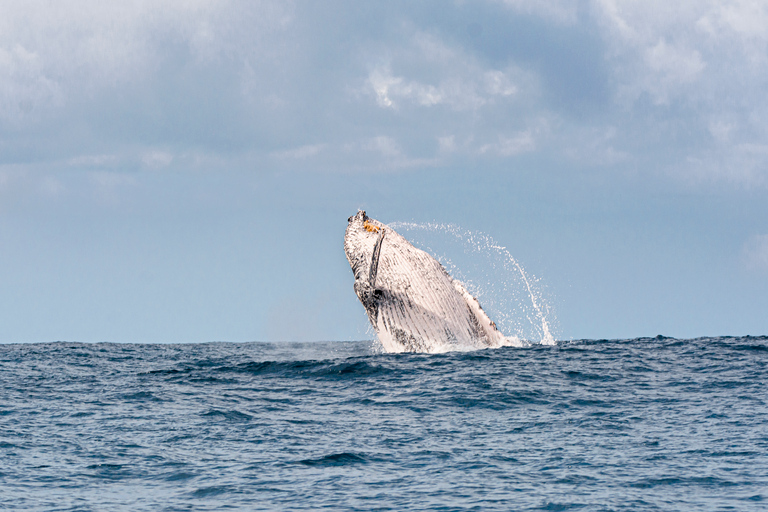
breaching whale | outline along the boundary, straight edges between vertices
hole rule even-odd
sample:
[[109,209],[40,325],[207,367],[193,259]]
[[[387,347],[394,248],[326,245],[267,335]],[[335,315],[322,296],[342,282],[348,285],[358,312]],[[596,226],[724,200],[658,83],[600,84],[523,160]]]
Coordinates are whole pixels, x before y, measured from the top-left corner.
[[478,302],[459,281],[453,279],[439,262],[427,253],[415,247],[390,227],[367,216],[361,209],[356,215],[349,217],[345,237],[345,252],[355,277],[354,288],[382,345],[387,352],[441,352],[460,349],[498,347],[505,344],[506,339],[483,310]]

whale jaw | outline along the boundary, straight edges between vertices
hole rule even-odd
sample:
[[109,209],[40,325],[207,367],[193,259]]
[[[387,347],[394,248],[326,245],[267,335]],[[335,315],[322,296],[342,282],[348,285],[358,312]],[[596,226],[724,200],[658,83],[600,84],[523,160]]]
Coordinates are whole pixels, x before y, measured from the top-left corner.
[[361,210],[349,219],[345,237],[345,252],[355,277],[354,289],[386,352],[436,352],[501,346],[505,339],[474,298],[466,291],[461,283],[453,279],[439,262],[425,252],[415,247],[393,229],[380,222],[368,217],[365,211]]

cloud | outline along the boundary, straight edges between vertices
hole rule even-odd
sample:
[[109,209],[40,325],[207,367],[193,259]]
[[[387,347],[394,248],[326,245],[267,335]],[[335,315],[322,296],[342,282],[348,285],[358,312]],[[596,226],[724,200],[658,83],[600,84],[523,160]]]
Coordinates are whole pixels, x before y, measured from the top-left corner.
[[617,134],[616,126],[588,127],[580,128],[559,136],[559,142],[562,146],[565,154],[573,161],[598,166],[610,166],[627,161],[631,156],[625,151],[617,149],[614,145]]
[[478,108],[492,101],[494,96],[503,97],[512,95],[518,90],[511,82],[508,76],[497,70],[485,71],[478,79],[466,80],[459,78],[450,78],[435,85],[420,83],[416,81],[408,81],[402,76],[394,77],[387,65],[373,70],[369,76],[368,81],[376,97],[378,105],[382,107],[397,108],[397,102],[406,101],[425,107],[444,104],[458,110]]
[[481,154],[490,153],[495,153],[502,156],[511,156],[527,152],[533,151],[536,146],[534,137],[530,129],[507,136],[503,135],[498,135],[498,141],[493,143],[485,144],[478,149]]
[[[724,181],[745,186],[764,186],[768,177],[768,160],[759,149],[768,139],[768,110],[763,99],[768,82],[768,33],[761,29],[768,21],[768,6],[764,2],[735,0],[723,2],[684,1],[680,2],[595,0],[592,9],[606,43],[606,57],[611,66],[616,105],[676,145],[667,149],[668,160],[660,165],[690,181]],[[638,128],[626,123],[614,123],[620,133]],[[662,147],[652,135],[639,142]]]
[[712,13],[705,2],[679,2],[671,3],[654,0],[645,2],[631,1],[600,0],[595,3],[595,9],[608,41],[608,56],[614,64],[614,76],[619,85],[618,94],[624,101],[636,101],[643,93],[648,94],[656,104],[666,104],[689,92],[692,87],[700,87],[700,81],[706,77],[702,73],[707,66],[707,61],[715,57],[709,49],[711,41],[706,41],[711,37],[696,28],[702,17]]
[[168,152],[159,150],[152,150],[142,155],[141,161],[144,167],[152,169],[158,169],[167,167],[174,161],[174,155]]
[[[388,166],[454,166],[471,159],[502,161],[535,154],[587,168],[632,166],[663,171],[680,183],[731,183],[742,188],[768,185],[768,106],[763,99],[768,82],[768,8],[761,2],[594,0],[578,3],[513,0],[389,9],[340,1],[332,7],[271,1],[188,1],[107,3],[83,0],[71,3],[6,2],[0,28],[0,164],[119,171],[204,165],[289,166],[301,161],[303,168],[373,170]],[[439,20],[422,14],[439,6],[443,15]]]
[[578,18],[578,4],[572,1],[558,0],[552,0],[544,2],[533,0],[498,0],[505,6],[518,12],[529,14],[533,14],[544,17],[557,23],[566,24],[572,24],[577,22]]
[[644,86],[657,103],[669,103],[668,91],[696,81],[705,67],[701,55],[698,51],[686,48],[671,46],[664,39],[660,39],[656,45],[645,50],[644,57],[648,68],[653,71],[651,77],[657,80],[649,80]]
[[768,272],[768,234],[757,234],[749,238],[745,243],[743,247],[743,257],[747,268],[754,271]]
[[91,168],[95,167],[98,168],[114,166],[119,160],[119,156],[112,154],[100,154],[98,155],[82,155],[72,158],[67,161],[68,166],[76,168]]
[[386,136],[377,136],[364,143],[362,147],[366,150],[375,151],[386,157],[397,157],[402,155],[402,151],[397,143],[393,138]]
[[[157,3],[133,1],[112,4],[88,0],[71,2],[5,2],[0,23],[0,134],[6,140],[22,137],[49,138],[45,152],[36,151],[36,158],[55,157],[53,151],[63,152],[67,158],[79,158],[103,142],[113,145],[115,141],[157,144],[159,138],[196,143],[206,139],[215,143],[216,137],[200,137],[200,132],[219,127],[216,115],[241,128],[248,111],[238,108],[243,95],[231,95],[229,90],[247,89],[246,68],[263,67],[279,60],[280,46],[271,45],[291,22],[291,5],[279,2],[193,1],[169,1]],[[82,130],[78,155],[72,145],[65,146],[51,139],[64,139],[72,129]],[[30,152],[18,145],[19,158],[29,158]]]
[[[363,154],[367,153],[373,156],[373,160],[359,169],[382,170],[388,171],[412,168],[425,167],[431,167],[438,164],[439,160],[433,157],[423,158],[411,156],[405,153],[399,142],[395,138],[385,135],[379,135],[363,141],[359,145],[359,149],[361,149]],[[358,161],[366,162],[368,160],[367,155]]]
[[379,134],[360,143],[368,150],[374,149],[389,159],[398,159],[402,167],[416,167],[416,163],[427,165],[445,165],[458,158],[502,159],[533,151],[537,148],[536,139],[546,135],[539,126],[546,115],[541,115],[536,73],[510,63],[500,66],[491,65],[466,47],[432,32],[425,32],[417,27],[409,26],[404,28],[409,34],[401,40],[389,46],[381,62],[371,68],[358,96],[359,100],[387,113],[387,124],[379,129]]
[[[458,111],[477,109],[487,104],[513,96],[518,90],[512,70],[487,69],[482,66],[475,57],[459,47],[451,46],[436,36],[416,31],[409,43],[395,50],[387,63],[374,67],[368,75],[367,87],[380,107],[396,109],[405,104],[427,107],[443,105]],[[392,66],[421,70],[420,75],[427,75],[428,79],[409,78],[400,74],[393,74]]]
[[326,148],[327,144],[312,144],[308,145],[305,145],[292,149],[272,153],[272,155],[279,159],[305,159],[316,155]]
[[5,48],[0,47],[0,110],[0,122],[10,127],[17,128],[24,126],[25,122],[39,116],[40,109],[59,107],[63,101],[63,94],[60,84],[54,79],[45,75],[42,60],[38,54],[28,50],[17,43]]

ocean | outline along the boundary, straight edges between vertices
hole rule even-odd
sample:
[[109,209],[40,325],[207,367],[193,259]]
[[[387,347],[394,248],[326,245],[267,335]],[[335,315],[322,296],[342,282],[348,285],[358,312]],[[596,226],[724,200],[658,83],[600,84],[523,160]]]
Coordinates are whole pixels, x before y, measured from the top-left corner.
[[59,343],[0,345],[0,509],[13,511],[362,510],[578,510],[583,511],[708,510],[768,510],[768,337],[719,337],[684,340],[658,337],[626,340],[586,340],[443,354],[382,354],[374,342],[153,344]]

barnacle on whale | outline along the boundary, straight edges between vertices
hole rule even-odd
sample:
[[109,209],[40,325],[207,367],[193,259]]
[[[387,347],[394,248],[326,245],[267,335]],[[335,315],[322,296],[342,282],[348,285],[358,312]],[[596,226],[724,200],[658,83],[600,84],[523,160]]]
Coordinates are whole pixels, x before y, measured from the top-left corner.
[[372,224],[371,224],[369,220],[365,220],[363,227],[369,232],[373,232],[377,233],[381,230],[380,229],[379,227]]

